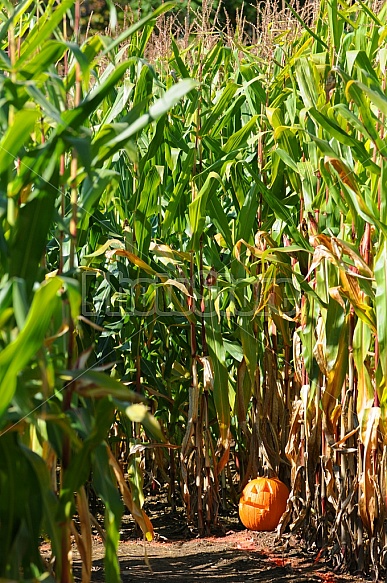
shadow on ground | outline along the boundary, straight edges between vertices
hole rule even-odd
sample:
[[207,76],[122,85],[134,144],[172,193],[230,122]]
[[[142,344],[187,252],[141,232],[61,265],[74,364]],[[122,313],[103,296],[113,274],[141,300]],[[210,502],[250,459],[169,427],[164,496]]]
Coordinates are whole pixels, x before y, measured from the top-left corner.
[[[237,512],[230,512],[221,517],[220,524],[213,528],[210,537],[198,538],[194,529],[187,527],[183,512],[171,512],[167,504],[159,499],[150,500],[147,511],[151,517],[155,530],[155,541],[145,543],[140,540],[141,535],[130,516],[125,516],[123,521],[118,552],[120,571],[123,583],[135,582],[150,583],[311,583],[366,583],[365,579],[343,574],[333,574],[323,560],[316,561],[316,553],[309,553],[303,549],[298,539],[292,534],[288,541],[278,541],[274,532],[249,532],[240,523]],[[92,583],[110,583],[105,577],[103,565],[104,547],[100,537],[93,536],[93,546]],[[82,578],[80,557],[74,544],[74,582],[80,583]]]
[[[147,556],[152,572],[145,563],[144,546],[127,543],[120,549],[120,566],[121,576],[124,583],[135,582],[159,583],[168,581],[172,582],[195,583],[201,582],[236,583],[244,583],[249,581],[257,583],[322,583],[322,577],[309,572],[303,573],[289,565],[277,566],[263,554],[258,552],[249,552],[235,548],[216,550],[217,543],[205,543],[199,540],[195,546],[189,543],[159,544],[157,549],[152,548],[147,550]],[[93,564],[92,583],[104,581],[103,560],[95,560]],[[80,580],[80,570],[75,568],[74,572]]]

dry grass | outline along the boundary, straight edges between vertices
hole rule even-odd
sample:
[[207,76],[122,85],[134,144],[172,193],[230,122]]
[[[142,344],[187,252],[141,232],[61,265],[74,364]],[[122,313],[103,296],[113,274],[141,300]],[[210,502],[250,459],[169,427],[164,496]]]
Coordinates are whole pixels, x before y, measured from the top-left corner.
[[[251,47],[251,52],[268,59],[272,57],[277,44],[289,43],[299,36],[302,26],[283,1],[261,3],[257,2],[255,23],[248,20],[243,10],[237,12],[235,22],[232,22],[221,2],[217,3],[213,0],[204,0],[202,6],[197,10],[192,10],[189,2],[186,13],[178,13],[161,16],[157,21],[157,25],[147,48],[146,56],[152,63],[169,58],[172,52],[171,45],[171,38],[175,40],[181,51],[185,50],[200,43],[204,50],[209,51],[221,38],[226,46],[236,49],[242,45],[246,47]],[[298,1],[293,3],[293,7],[300,16],[308,25],[313,27],[320,6],[317,0],[313,0],[301,7]]]

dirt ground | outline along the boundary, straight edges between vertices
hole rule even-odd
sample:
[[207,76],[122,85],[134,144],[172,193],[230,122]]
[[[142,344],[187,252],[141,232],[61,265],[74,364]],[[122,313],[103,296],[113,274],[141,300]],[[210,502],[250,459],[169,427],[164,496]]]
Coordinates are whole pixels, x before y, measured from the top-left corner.
[[[346,583],[357,581],[364,583],[365,579],[360,579],[350,576],[332,574],[323,564],[316,564],[310,559],[300,557],[299,551],[292,553],[274,553],[268,546],[271,542],[271,536],[242,531],[222,537],[169,542],[159,541],[144,544],[140,541],[128,541],[120,545],[119,552],[122,579],[124,583],[135,582],[152,582],[163,583],[167,582],[202,583],[243,583],[247,582],[262,583]],[[96,583],[105,581],[103,570],[103,559],[94,559],[92,581]],[[74,573],[76,582],[81,581],[80,563],[75,561]],[[103,549],[96,543],[95,556],[103,557]],[[146,564],[146,556],[150,567]]]
[[[123,582],[186,583],[244,583],[248,582],[261,583],[364,583],[371,580],[353,576],[333,573],[322,559],[316,562],[314,554],[309,554],[302,549],[296,537],[288,537],[278,542],[274,533],[261,533],[248,531],[240,524],[236,511],[220,519],[220,526],[212,537],[199,538],[186,527],[182,513],[177,512],[173,513],[167,505],[158,499],[148,505],[147,512],[151,519],[155,530],[155,541],[145,543],[141,539],[129,515],[125,517],[121,534],[121,541],[118,554]],[[103,567],[104,548],[101,538],[96,533],[93,544],[93,551],[92,583],[105,582]],[[81,582],[81,563],[74,545],[73,553],[75,582]]]

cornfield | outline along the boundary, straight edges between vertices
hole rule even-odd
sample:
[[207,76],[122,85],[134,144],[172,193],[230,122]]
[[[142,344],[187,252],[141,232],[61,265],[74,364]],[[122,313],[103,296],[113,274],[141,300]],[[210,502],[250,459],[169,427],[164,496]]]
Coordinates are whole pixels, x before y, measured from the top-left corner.
[[[6,0],[0,9],[0,578],[9,581],[73,582],[70,547],[73,536],[82,558],[82,583],[91,581],[93,523],[88,498],[92,490],[104,505],[105,577],[110,583],[121,582],[117,553],[120,525],[125,503],[148,541],[154,536],[151,518],[144,511],[144,480],[157,480],[166,486],[172,508],[181,495],[188,520],[201,535],[209,534],[221,507],[234,506],[249,479],[270,472],[292,488],[277,534],[297,532],[310,548],[324,553],[337,568],[382,576],[387,566],[387,158],[385,153],[387,54],[386,4],[322,0],[308,19],[288,4],[279,30],[257,27],[254,42],[245,38],[242,27],[232,32],[187,27],[186,34],[166,34],[173,4],[169,2],[117,34],[92,35],[80,30],[80,2],[24,0],[16,4]],[[52,561],[47,565],[38,552],[42,536],[51,542]],[[117,25],[114,5],[110,2],[111,30]],[[166,50],[155,56],[157,43]]]

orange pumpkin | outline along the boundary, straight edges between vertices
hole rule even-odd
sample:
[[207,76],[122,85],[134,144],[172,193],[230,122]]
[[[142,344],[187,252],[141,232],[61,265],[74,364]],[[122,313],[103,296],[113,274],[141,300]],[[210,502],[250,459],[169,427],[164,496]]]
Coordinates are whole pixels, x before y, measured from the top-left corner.
[[275,530],[281,517],[285,510],[289,493],[288,487],[277,478],[260,477],[249,482],[244,489],[239,504],[239,515],[242,522],[245,527],[251,530],[258,531],[270,531]]

